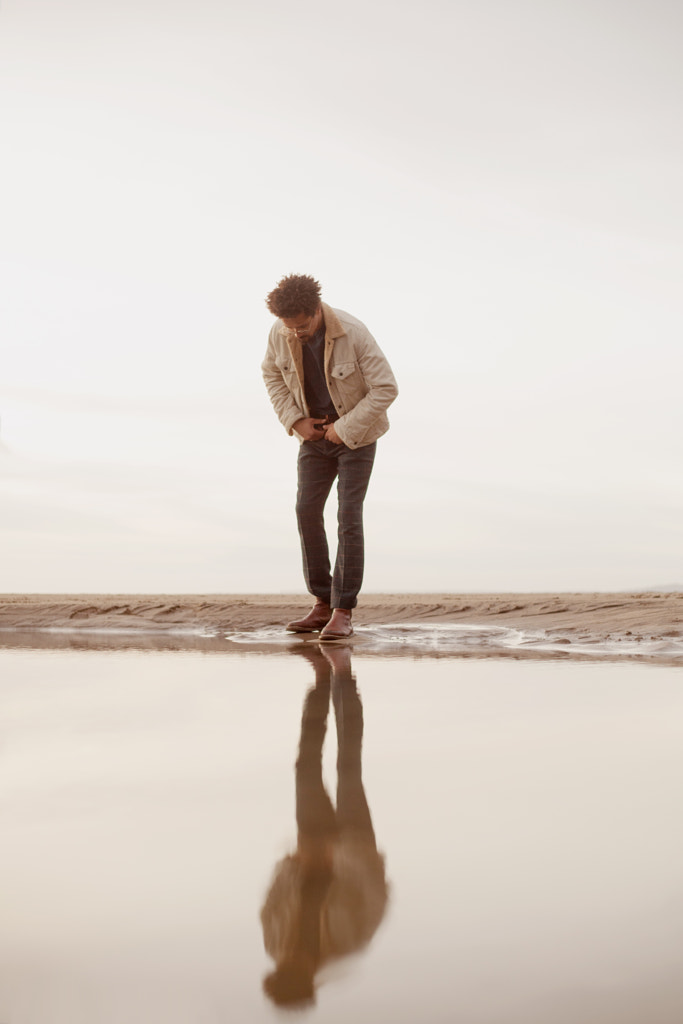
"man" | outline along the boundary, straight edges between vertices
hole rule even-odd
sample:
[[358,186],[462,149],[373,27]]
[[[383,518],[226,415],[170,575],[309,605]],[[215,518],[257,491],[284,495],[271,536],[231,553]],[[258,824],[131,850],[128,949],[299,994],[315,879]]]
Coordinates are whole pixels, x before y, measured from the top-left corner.
[[[287,432],[299,437],[297,515],[307,589],[317,600],[308,616],[286,625],[291,632],[321,632],[320,640],[335,640],[352,635],[352,609],[356,606],[364,568],[363,505],[375,456],[376,440],[390,428],[386,411],[399,392],[387,360],[367,328],[354,317],[321,301],[319,283],[308,275],[290,275],[283,278],[265,300],[268,308],[278,319],[271,329],[262,371],[273,408]],[[336,561],[332,574],[323,515],[324,507],[334,481],[338,479],[338,545]]]

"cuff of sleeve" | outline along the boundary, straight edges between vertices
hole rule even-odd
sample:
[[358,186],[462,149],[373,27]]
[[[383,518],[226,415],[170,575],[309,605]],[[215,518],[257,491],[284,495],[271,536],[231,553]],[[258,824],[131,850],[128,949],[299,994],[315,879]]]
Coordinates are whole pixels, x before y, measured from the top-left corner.
[[340,437],[343,443],[348,447],[354,449],[358,447],[358,441],[349,435],[347,428],[347,426],[344,421],[346,417],[340,417],[340,419],[335,422],[335,428],[339,437]]
[[295,423],[299,421],[300,419],[305,418],[305,414],[298,412],[290,417],[282,423],[287,432],[291,437],[294,433],[293,427]]

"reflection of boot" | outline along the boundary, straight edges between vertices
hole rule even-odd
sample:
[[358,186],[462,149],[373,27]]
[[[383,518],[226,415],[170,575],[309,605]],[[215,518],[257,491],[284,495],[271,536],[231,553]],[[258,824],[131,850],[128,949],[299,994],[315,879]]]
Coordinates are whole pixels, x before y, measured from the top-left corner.
[[348,646],[327,646],[319,649],[321,654],[329,664],[333,670],[336,679],[343,676],[351,678],[352,674],[351,667],[351,653]]

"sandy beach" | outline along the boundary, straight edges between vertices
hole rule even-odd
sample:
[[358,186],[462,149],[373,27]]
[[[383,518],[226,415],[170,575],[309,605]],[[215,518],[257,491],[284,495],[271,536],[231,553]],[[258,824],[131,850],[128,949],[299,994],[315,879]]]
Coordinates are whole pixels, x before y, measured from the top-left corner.
[[[542,642],[568,654],[611,645],[610,649],[636,654],[679,656],[683,650],[683,593],[503,593],[491,594],[363,594],[353,617],[357,627],[380,630],[390,626],[411,628],[458,627],[476,647],[479,628],[485,645],[493,635],[531,638],[537,646]],[[83,594],[47,595],[12,594],[0,597],[0,631],[79,633],[108,633],[144,636],[202,633],[207,636],[254,635],[254,641],[279,634],[285,623],[311,607],[307,595],[147,595]]]

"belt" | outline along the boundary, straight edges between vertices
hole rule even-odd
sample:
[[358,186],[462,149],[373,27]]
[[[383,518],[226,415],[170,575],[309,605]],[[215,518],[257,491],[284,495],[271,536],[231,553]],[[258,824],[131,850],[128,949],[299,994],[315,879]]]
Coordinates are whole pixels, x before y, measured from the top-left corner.
[[340,418],[338,413],[335,412],[331,414],[327,413],[319,413],[311,410],[310,414],[311,418],[320,419],[325,419],[329,423],[334,423]]

